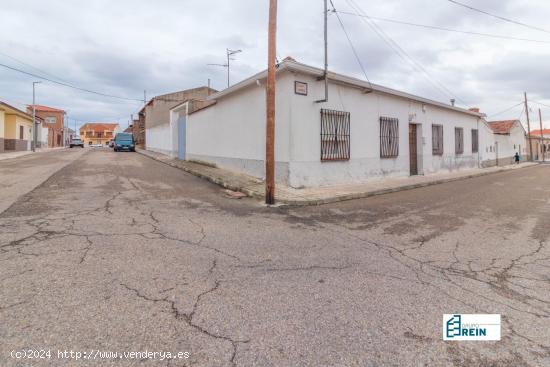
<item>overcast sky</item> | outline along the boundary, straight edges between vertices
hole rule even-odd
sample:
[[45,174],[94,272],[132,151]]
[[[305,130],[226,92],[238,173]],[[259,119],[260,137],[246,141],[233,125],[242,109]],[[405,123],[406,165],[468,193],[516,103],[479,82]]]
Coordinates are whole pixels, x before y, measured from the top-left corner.
[[[233,60],[231,79],[236,82],[264,69],[266,65],[267,16],[268,0],[116,0],[67,1],[63,0],[3,0],[0,15],[0,63],[104,93],[142,100],[145,89],[148,97],[207,84],[208,77],[216,89],[224,89],[226,82],[225,68],[206,65],[210,63],[225,63],[225,47],[244,50]],[[525,90],[534,101],[550,105],[550,33],[535,30],[505,22],[458,6],[446,0],[354,0],[370,16],[475,32],[488,33],[549,42],[543,43],[499,39],[420,28],[380,21],[375,23],[430,74],[429,78],[402,58],[372,30],[363,18],[341,13],[342,19],[372,82],[448,103],[451,93],[461,106],[478,106],[489,116],[521,102]],[[323,0],[279,0],[278,58],[291,56],[299,61],[316,66],[323,64]],[[126,128],[130,115],[141,109],[142,103],[102,97],[45,82],[37,87],[37,103],[67,110],[73,128],[74,119],[79,120],[77,126],[86,121],[117,121]],[[460,0],[475,7],[534,26],[549,29],[550,3],[546,0]],[[331,70],[360,78],[364,77],[335,15],[329,17],[329,60]],[[0,67],[0,100],[20,107],[32,102],[32,81],[38,79]],[[518,118],[523,108],[519,106],[494,119]],[[338,11],[352,11],[346,0],[332,0]],[[550,108],[543,107],[543,115],[550,116]],[[533,114],[541,106],[532,102]]]

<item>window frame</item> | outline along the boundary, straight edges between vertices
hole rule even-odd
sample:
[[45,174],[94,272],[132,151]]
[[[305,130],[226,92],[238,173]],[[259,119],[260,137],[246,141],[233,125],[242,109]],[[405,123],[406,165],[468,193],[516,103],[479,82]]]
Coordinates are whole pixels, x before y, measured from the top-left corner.
[[464,129],[461,127],[455,127],[455,155],[460,155],[464,154]]
[[[444,153],[444,128],[442,124],[432,124],[432,155],[437,156],[442,156]],[[435,146],[435,141],[436,137],[439,141],[440,138],[440,146],[441,144],[440,148],[439,145]],[[434,134],[434,128],[436,128],[435,130],[441,130],[437,132],[437,136],[435,135]]]
[[[471,134],[472,150],[472,154],[477,153],[479,153],[479,130],[477,129],[471,129]],[[475,135],[475,140],[474,138]]]
[[379,121],[379,134],[380,154],[380,158],[385,159],[391,159],[399,157],[399,119],[385,116],[380,116]]
[[320,130],[320,162],[343,161],[349,161],[351,153],[351,116],[350,112],[327,109],[321,109],[320,114],[321,123]]

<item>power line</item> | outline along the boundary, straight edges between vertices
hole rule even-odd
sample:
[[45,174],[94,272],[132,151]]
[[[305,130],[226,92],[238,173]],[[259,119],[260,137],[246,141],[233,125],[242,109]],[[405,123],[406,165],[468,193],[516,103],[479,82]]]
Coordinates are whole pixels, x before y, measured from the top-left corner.
[[68,83],[62,82],[36,74],[32,73],[4,64],[0,63],[0,66],[11,70],[17,72],[54,83],[59,85],[89,93],[99,95],[105,97],[123,100],[131,101],[135,101],[143,103],[143,99],[137,99],[117,96],[95,91],[88,89],[75,86]]
[[[347,31],[345,28],[344,24],[335,8],[332,0],[330,0],[330,3],[333,9],[332,11],[336,16],[341,27],[347,39],[355,57],[369,85],[371,85],[371,83],[364,67],[359,56]],[[372,85],[371,88],[372,90]]]
[[[507,39],[511,40],[528,42],[543,43],[550,44],[550,41],[538,40],[508,36],[492,34],[470,31],[466,31],[448,28],[436,26],[421,24],[414,23],[403,21],[385,18],[375,17],[370,16],[370,19],[380,21],[423,28],[443,31],[466,34],[471,35],[503,39]],[[338,13],[347,15],[358,16],[362,16],[355,13],[344,11],[337,11]]]
[[487,117],[490,118],[506,113],[521,105],[525,103],[523,101],[519,103],[502,111],[496,113],[489,116]]
[[550,108],[550,105],[549,105],[539,102],[532,100],[529,101],[532,102],[533,102],[539,105]]
[[547,33],[550,33],[550,31],[539,27],[534,26],[518,21],[500,16],[471,6],[466,4],[464,4],[455,0],[446,0],[454,4],[471,10],[480,13],[511,23],[529,28]]
[[370,18],[355,2],[354,0],[346,0],[349,6],[354,10],[355,14],[369,26],[383,41],[387,43],[390,48],[401,58],[423,74],[430,83],[444,95],[457,99],[465,105],[468,105],[462,99],[458,97],[441,83],[431,77],[427,70],[423,66],[417,62],[395,41],[388,35],[373,21]]

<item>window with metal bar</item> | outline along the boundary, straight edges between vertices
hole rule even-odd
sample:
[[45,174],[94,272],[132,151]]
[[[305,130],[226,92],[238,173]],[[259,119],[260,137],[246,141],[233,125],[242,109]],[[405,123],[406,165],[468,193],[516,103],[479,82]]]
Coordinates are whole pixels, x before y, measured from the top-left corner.
[[380,117],[380,158],[394,158],[398,156],[399,152],[399,136],[398,119],[394,118],[384,117]]
[[[477,129],[473,129],[471,130],[472,136],[472,153],[478,153],[479,147],[478,131]],[[515,146],[514,147],[515,149]]]
[[350,160],[350,113],[348,112],[324,109],[321,109],[321,161],[327,161]]
[[463,154],[464,150],[464,143],[463,128],[455,128],[455,154],[460,155],[458,154]]
[[443,155],[444,150],[443,139],[443,126],[441,125],[432,125],[432,154],[435,155]]

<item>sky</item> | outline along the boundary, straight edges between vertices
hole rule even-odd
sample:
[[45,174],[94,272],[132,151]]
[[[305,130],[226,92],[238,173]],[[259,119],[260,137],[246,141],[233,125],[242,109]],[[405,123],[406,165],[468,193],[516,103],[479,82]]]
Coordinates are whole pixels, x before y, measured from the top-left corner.
[[[225,48],[242,50],[231,63],[232,84],[266,68],[268,0],[116,0],[69,1],[65,0],[2,0],[0,15],[0,63],[40,76],[63,81],[78,87],[134,100],[110,98],[68,88],[0,66],[0,100],[19,107],[32,103],[32,81],[43,80],[36,88],[37,103],[65,109],[72,129],[90,121],[117,122],[126,127],[131,116],[141,109],[145,89],[148,99],[156,95],[206,85],[210,78],[213,88],[220,90],[226,87],[226,69],[209,63],[225,64]],[[521,104],[524,90],[529,94],[531,119],[538,129],[538,107],[542,108],[543,118],[550,115],[550,40],[550,3],[546,0],[459,0],[468,5],[539,28],[547,28],[546,32],[507,22],[459,6],[448,0],[353,0],[360,10],[352,9],[350,0],[332,0],[336,9],[366,72],[365,77],[335,13],[329,15],[329,67],[332,71],[364,79],[368,77],[371,82],[447,103],[453,97],[461,107],[478,107],[491,119],[526,119]],[[323,67],[323,0],[279,0],[277,54],[279,59],[291,56],[300,62]],[[346,14],[355,11],[373,17],[474,32],[534,40],[545,42],[520,41],[441,31],[377,20]]]

